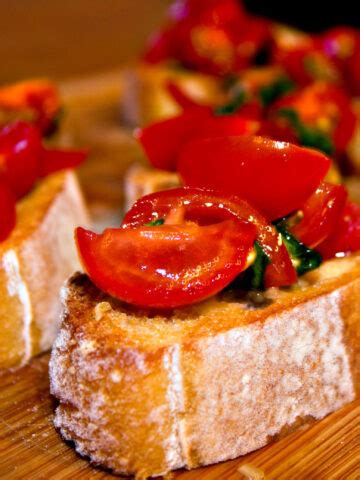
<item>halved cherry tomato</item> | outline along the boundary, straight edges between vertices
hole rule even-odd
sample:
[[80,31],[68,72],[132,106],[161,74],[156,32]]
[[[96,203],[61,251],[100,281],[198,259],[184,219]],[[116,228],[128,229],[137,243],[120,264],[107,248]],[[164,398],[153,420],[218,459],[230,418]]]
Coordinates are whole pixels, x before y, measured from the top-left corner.
[[201,225],[206,225],[230,219],[236,219],[254,224],[256,228],[258,242],[270,260],[271,264],[267,268],[265,275],[265,287],[290,285],[296,281],[296,274],[288,253],[281,241],[280,235],[268,221],[254,208],[242,199],[202,189],[183,187],[150,194],[138,200],[126,215],[122,224],[122,228],[137,228],[152,221],[166,217],[173,208],[183,207],[185,211],[185,220],[196,222]]
[[16,218],[15,199],[12,193],[8,187],[5,182],[0,179],[0,242],[4,241],[9,235],[13,229],[15,225]]
[[256,136],[239,136],[237,137],[222,137],[197,140],[186,144],[180,151],[178,163],[178,170],[186,185],[213,189],[238,196],[245,199],[272,220],[279,218],[299,209],[317,188],[329,169],[330,161],[326,156],[314,150],[302,148],[285,142],[276,141]]
[[145,226],[134,229],[106,229],[103,234],[99,235],[81,228],[76,229],[76,240],[83,265],[93,282],[104,291],[128,303],[144,307],[159,308],[173,308],[191,304],[205,299],[219,292],[246,268],[248,255],[252,249],[255,238],[255,228],[250,224],[229,220],[213,225],[202,227],[194,223],[181,225],[164,225],[160,227]]
[[34,79],[20,82],[0,88],[0,106],[7,109],[18,110],[28,109],[33,111],[36,115],[35,122],[42,132],[46,132],[60,108],[60,101],[58,91],[53,83],[44,79]]
[[349,253],[359,251],[360,249],[360,206],[354,202],[348,201],[344,209],[341,217],[337,223],[336,228],[330,236],[322,243],[318,245],[317,249],[325,260],[338,256],[342,256]]
[[212,115],[210,110],[193,108],[187,110],[178,116],[158,122],[137,131],[136,135],[142,146],[149,160],[154,167],[167,170],[176,170],[178,153],[182,146],[188,142],[196,138],[205,138],[229,135],[244,135],[255,133],[259,128],[259,122],[236,115],[216,116]]
[[43,148],[41,152],[40,159],[40,165],[39,176],[43,177],[60,170],[67,169],[72,169],[77,167],[83,163],[89,153],[85,150],[71,150],[53,149]]
[[273,63],[281,65],[293,80],[300,85],[304,86],[317,80],[322,80],[337,83],[341,83],[342,79],[341,71],[333,60],[326,55],[316,44],[316,38],[308,36],[292,47],[276,46],[273,51]]
[[38,129],[31,124],[24,122],[17,122],[3,127],[0,131],[0,171],[8,185],[17,198],[21,197],[29,191],[39,176],[41,144],[41,138]]
[[158,122],[154,123],[147,127],[135,131],[135,135],[140,142],[149,160],[154,167],[167,170],[176,170],[176,157],[178,149],[184,142],[189,132],[197,124],[198,124],[211,115],[211,109],[205,110],[195,108],[189,109],[180,115]]
[[312,196],[307,201],[302,208],[303,217],[301,221],[290,230],[292,234],[309,247],[314,248],[325,240],[335,230],[343,212],[347,196],[347,192],[344,186],[340,185],[333,185],[323,181]]

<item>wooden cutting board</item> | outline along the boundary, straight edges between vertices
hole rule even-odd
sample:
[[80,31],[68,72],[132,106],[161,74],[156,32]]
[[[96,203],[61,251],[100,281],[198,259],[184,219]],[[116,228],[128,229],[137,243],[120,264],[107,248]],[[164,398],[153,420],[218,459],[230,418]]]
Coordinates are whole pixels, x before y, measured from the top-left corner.
[[[46,480],[51,479],[65,480],[115,478],[109,472],[93,467],[85,460],[77,455],[71,445],[64,442],[53,427],[52,420],[55,403],[49,394],[48,373],[47,365],[50,355],[46,354],[33,360],[31,364],[17,371],[4,373],[0,377],[0,479]],[[237,469],[245,463],[249,463],[264,470],[267,479],[276,480],[351,480],[360,479],[360,399],[320,421],[304,427],[288,436],[254,453],[238,459],[213,466],[199,469],[190,472],[182,471],[176,473],[173,479],[190,480],[212,480],[216,479],[241,480],[242,476]]]

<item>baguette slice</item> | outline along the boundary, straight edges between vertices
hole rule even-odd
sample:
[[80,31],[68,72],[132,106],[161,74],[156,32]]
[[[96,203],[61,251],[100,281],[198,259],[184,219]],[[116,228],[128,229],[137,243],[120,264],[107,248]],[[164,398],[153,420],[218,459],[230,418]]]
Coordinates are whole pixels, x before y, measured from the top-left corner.
[[64,309],[61,329],[53,348],[50,364],[51,392],[61,401],[56,411],[55,424],[65,439],[74,441],[78,453],[90,457],[91,461],[109,468],[118,473],[134,474],[139,478],[158,476],[182,467],[192,468],[234,458],[264,446],[272,439],[312,419],[319,419],[354,399],[360,378],[360,255],[325,262],[320,269],[302,278],[296,287],[282,290],[271,289],[261,298],[229,291],[196,305],[160,315],[130,307],[99,291],[85,274],[74,274],[64,291]]
[[127,124],[135,126],[143,126],[158,120],[173,116],[181,112],[181,109],[168,92],[166,86],[167,82],[171,81],[197,102],[211,105],[224,103],[226,98],[221,80],[215,77],[191,71],[177,69],[169,66],[153,66],[142,63],[138,63],[123,72],[123,87],[121,103],[123,119]]
[[73,239],[73,232],[75,225],[88,223],[87,214],[76,178],[71,171],[54,174],[41,181],[32,192],[20,201],[17,206],[17,224],[9,238],[0,244],[0,369],[23,365],[33,356],[50,348],[57,332],[60,306],[59,295],[60,288],[67,277],[78,265]]

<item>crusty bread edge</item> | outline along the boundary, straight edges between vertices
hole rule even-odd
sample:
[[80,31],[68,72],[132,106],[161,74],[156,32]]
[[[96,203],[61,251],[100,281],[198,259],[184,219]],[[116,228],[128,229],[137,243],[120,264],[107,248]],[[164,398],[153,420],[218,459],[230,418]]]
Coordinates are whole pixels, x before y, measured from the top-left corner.
[[[226,382],[226,372],[221,372],[221,358],[227,358],[236,338],[240,338],[244,326],[211,336],[211,328],[208,336],[182,344],[177,344],[146,353],[139,344],[138,350],[125,345],[115,350],[109,345],[102,343],[102,351],[93,352],[86,325],[81,326],[74,316],[80,316],[81,301],[74,310],[77,285],[82,277],[75,277],[69,284],[65,301],[64,319],[60,334],[54,346],[50,364],[51,391],[61,401],[55,416],[55,424],[65,439],[74,441],[78,452],[89,457],[94,463],[102,465],[122,474],[136,474],[140,478],[152,475],[161,475],[171,470],[183,467],[192,468],[233,458],[261,447],[284,431],[307,422],[311,418],[321,418],[351,401],[355,398],[355,387],[359,382],[359,344],[353,340],[360,337],[360,277],[353,278],[349,283],[310,299],[277,315],[273,313],[263,321],[249,326],[257,331],[255,338],[260,339],[270,324],[280,322],[284,324],[305,326],[302,334],[306,335],[306,328],[313,329],[315,321],[316,341],[320,351],[333,342],[341,353],[336,368],[324,365],[319,375],[330,376],[329,385],[323,383],[308,399],[308,392],[303,392],[308,401],[299,407],[300,416],[296,411],[284,414],[284,423],[279,418],[270,420],[271,428],[265,428],[248,418],[248,426],[252,432],[248,443],[236,442],[237,428],[235,423],[225,430],[212,419],[210,411],[201,412],[201,396],[213,397],[211,379],[218,374],[220,381]],[[124,457],[123,446],[119,440],[111,436],[106,424],[107,414],[123,401],[122,395],[128,395],[132,388],[141,393],[141,378],[138,386],[139,372],[145,365],[149,370],[146,375],[159,374],[159,383],[164,382],[163,372],[167,372],[168,383],[163,407],[171,424],[159,420],[159,428],[150,435],[163,446],[151,459],[148,455],[149,445],[146,438],[143,452],[133,436],[133,444],[127,446],[127,453],[132,452],[132,458]],[[94,412],[94,392],[106,384],[109,396],[100,420]],[[232,408],[225,416],[230,423],[237,419],[236,403],[229,404],[220,394],[215,409]],[[124,374],[122,364],[129,359],[127,379],[121,390],[117,390],[113,376]],[[122,420],[130,423],[135,410],[139,414],[134,403],[133,411],[121,412]],[[140,424],[131,426],[135,431],[138,426],[141,435],[145,433]],[[102,298],[98,297],[90,309],[98,304],[103,305]],[[236,373],[230,368],[231,381],[236,382]],[[206,373],[207,367],[206,361],[216,369]],[[78,368],[80,364],[87,371],[84,377]],[[306,382],[306,372],[301,370],[300,378]],[[313,408],[309,408],[320,396],[322,400]],[[92,371],[92,384],[85,378]],[[106,311],[99,322],[107,320]],[[212,352],[220,348],[216,356],[212,358]],[[148,408],[145,397],[142,409]],[[159,393],[154,389],[154,400]],[[89,309],[85,315],[93,315]]]

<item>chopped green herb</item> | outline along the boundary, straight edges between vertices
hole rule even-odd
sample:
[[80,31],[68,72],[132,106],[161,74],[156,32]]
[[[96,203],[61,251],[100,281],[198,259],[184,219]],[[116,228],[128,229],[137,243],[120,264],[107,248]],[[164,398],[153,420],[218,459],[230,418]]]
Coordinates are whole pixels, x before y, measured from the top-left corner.
[[254,263],[244,272],[243,281],[247,289],[258,290],[264,290],[264,276],[266,268],[270,261],[269,257],[265,253],[257,241],[254,244],[256,256]]
[[156,220],[155,220],[145,224],[144,226],[159,226],[164,224],[165,220],[161,218]]
[[331,156],[334,152],[334,146],[332,141],[328,135],[319,129],[315,127],[311,127],[304,124],[300,119],[296,111],[290,108],[283,108],[278,111],[278,115],[282,117],[287,119],[295,130],[298,136],[301,145],[318,149]]
[[297,271],[298,275],[302,275],[307,272],[315,269],[319,267],[322,262],[322,258],[320,254],[316,251],[308,247],[301,242],[294,236],[288,232],[286,224],[286,218],[275,223],[275,227],[281,235],[285,245],[292,259]]
[[214,110],[214,114],[218,116],[229,115],[235,113],[238,109],[242,107],[245,102],[246,98],[246,93],[242,90],[236,92],[231,100],[226,104],[215,108]]
[[222,83],[222,89],[226,92],[235,87],[238,81],[238,76],[233,74],[230,74],[223,78]]
[[295,86],[293,82],[286,76],[282,76],[269,85],[264,86],[260,88],[259,93],[260,99],[264,107],[268,106],[280,97],[293,90]]

